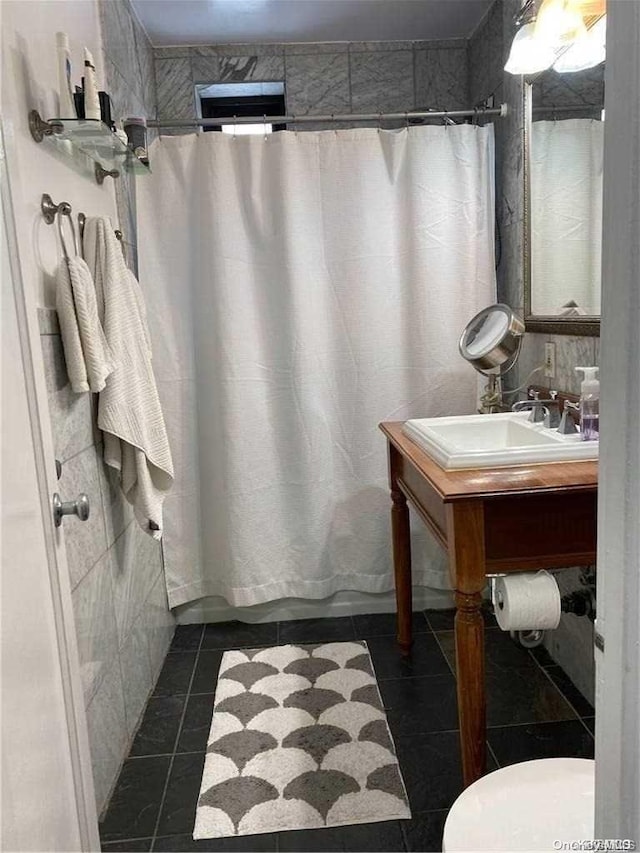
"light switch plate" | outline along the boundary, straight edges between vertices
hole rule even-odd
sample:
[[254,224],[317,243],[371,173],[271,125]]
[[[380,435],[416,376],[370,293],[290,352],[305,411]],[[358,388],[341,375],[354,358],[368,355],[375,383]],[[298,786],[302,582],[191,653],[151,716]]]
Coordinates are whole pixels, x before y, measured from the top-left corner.
[[544,373],[545,377],[551,378],[555,378],[556,372],[556,345],[552,342],[547,342],[545,345],[545,352]]

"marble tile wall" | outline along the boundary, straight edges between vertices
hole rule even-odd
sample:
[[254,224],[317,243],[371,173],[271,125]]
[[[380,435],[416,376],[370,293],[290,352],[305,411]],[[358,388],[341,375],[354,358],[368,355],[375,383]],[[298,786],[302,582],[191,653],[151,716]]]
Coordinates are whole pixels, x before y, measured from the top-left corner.
[[[64,500],[85,491],[91,503],[90,519],[82,524],[74,519],[65,520],[64,531],[90,739],[98,812],[104,809],[169,645],[176,621],[167,606],[160,546],[140,530],[110,471],[102,461],[101,434],[97,427],[96,398],[89,394],[74,394],[69,385],[57,316],[54,309],[40,308],[39,320],[56,457],[63,465],[58,489]],[[112,96],[116,117],[155,114],[155,73],[151,45],[127,2],[104,1],[100,6],[107,88]],[[115,184],[120,226],[125,236],[125,255],[135,263],[137,248],[135,224],[135,179],[125,174]]]
[[[604,104],[604,63],[592,68],[568,74],[561,74],[550,69],[536,79],[533,88],[533,106],[534,110],[548,106],[583,105],[587,107],[594,106],[601,110]],[[561,114],[555,113],[557,120]],[[576,113],[566,115],[575,117]],[[540,118],[540,114],[536,114],[535,118]]]
[[[428,42],[410,41],[219,45],[154,49],[158,102],[158,117],[163,118],[180,118],[195,115],[194,86],[198,83],[268,81],[285,82],[287,111],[295,115],[397,111],[401,112],[427,108],[463,108],[469,106],[466,40]],[[316,129],[321,126],[300,124],[299,129]],[[166,129],[163,133],[192,132]]]
[[579,395],[582,376],[574,371],[576,366],[599,365],[599,339],[595,337],[526,333],[518,363],[520,382],[525,382],[532,371],[544,364],[544,346],[546,342],[554,343],[556,355],[556,375],[552,378],[545,377],[543,371],[538,371],[529,379],[529,384],[534,384],[542,387]]
[[503,0],[496,0],[489,9],[468,41],[469,94],[471,105],[478,105],[501,88],[503,80],[503,55],[504,51],[503,14]]
[[158,674],[173,633],[175,620],[167,605],[160,546],[139,528],[115,480],[114,473],[103,463],[101,436],[96,424],[96,398],[88,394],[74,394],[69,385],[55,309],[40,308],[39,319],[56,458],[63,464],[58,489],[65,500],[86,491],[91,503],[90,518],[82,524],[71,518],[65,522],[64,532],[90,737],[98,811],[103,810]]
[[[152,46],[143,28],[136,17],[128,0],[98,0],[103,40],[104,62],[107,89],[111,96],[115,120],[131,116],[156,117],[156,73]],[[115,182],[118,213],[125,243],[125,254],[129,263],[137,274],[137,241],[135,191],[135,181],[145,179],[125,173]],[[149,130],[149,144],[156,131]]]
[[[558,628],[546,634],[544,644],[552,657],[565,671],[579,690],[591,704],[595,704],[594,625],[587,617],[570,614],[563,614]],[[555,574],[562,595],[581,588],[581,568],[573,568]]]

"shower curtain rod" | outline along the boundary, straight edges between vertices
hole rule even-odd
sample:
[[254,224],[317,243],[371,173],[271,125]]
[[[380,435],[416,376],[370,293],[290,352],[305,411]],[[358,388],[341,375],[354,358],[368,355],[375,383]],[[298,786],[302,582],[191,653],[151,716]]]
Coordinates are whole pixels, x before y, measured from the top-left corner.
[[503,103],[498,108],[479,108],[462,110],[436,111],[414,111],[390,113],[383,113],[331,115],[275,116],[235,116],[211,118],[175,119],[147,119],[147,126],[152,128],[185,127],[201,126],[205,127],[218,126],[224,124],[253,124],[318,123],[366,121],[372,122],[385,121],[409,121],[413,119],[437,119],[496,116],[503,117],[507,116],[507,104]]

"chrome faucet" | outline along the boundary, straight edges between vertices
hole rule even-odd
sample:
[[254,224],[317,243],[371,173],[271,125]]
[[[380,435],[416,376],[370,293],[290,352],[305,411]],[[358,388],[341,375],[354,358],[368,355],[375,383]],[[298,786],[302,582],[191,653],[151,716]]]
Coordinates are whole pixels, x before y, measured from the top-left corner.
[[[541,400],[539,397],[539,392],[535,391],[533,399],[516,402],[512,406],[512,411],[516,412],[531,408],[531,413],[528,420],[535,423],[546,422],[550,415],[550,411],[547,406],[551,404],[557,404],[556,399],[545,399]],[[555,395],[556,392],[550,392]]]

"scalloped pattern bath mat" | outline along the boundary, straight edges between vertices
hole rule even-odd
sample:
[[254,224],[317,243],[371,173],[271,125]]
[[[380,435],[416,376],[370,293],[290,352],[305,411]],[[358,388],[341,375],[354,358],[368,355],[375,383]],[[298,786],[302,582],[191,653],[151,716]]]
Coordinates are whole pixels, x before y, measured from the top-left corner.
[[195,823],[194,839],[224,837],[411,818],[406,792],[366,642],[341,642],[328,644],[290,645],[254,650],[226,651],[222,659]]

